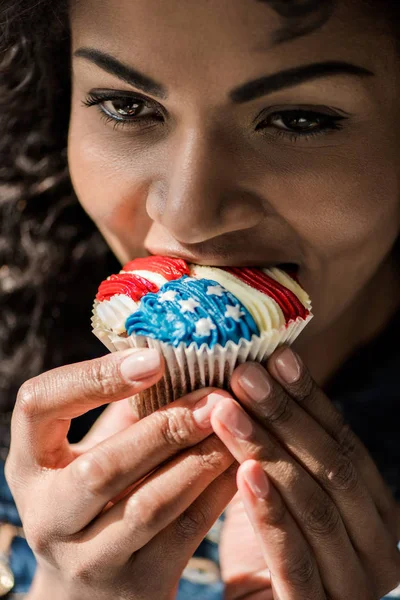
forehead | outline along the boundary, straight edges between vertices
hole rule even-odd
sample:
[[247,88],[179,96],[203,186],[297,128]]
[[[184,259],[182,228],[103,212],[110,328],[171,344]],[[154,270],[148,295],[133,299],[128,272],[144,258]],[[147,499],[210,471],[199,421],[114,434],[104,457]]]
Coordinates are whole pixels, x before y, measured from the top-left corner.
[[76,0],[71,3],[71,18],[73,25],[79,27],[79,22],[85,22],[85,28],[88,34],[94,33],[105,38],[118,36],[135,48],[135,40],[150,37],[154,49],[162,49],[162,44],[168,37],[171,42],[178,32],[180,44],[192,46],[213,40],[215,49],[223,49],[228,41],[235,39],[241,50],[248,50],[249,36],[253,39],[254,47],[258,44],[265,46],[272,28],[278,27],[280,21],[276,13],[265,3],[257,0],[107,0],[100,2],[93,0]]
[[379,58],[386,54],[385,50],[377,53],[376,46],[391,45],[392,41],[387,32],[365,8],[365,4],[356,0],[339,0],[333,14],[327,23],[307,35],[277,45],[273,43],[276,33],[286,23],[267,3],[256,0],[133,0],[72,0],[70,14],[73,48],[91,46],[112,54],[128,64],[132,64],[150,76],[173,87],[184,84],[188,92],[191,80],[198,87],[200,73],[206,84],[229,86],[300,64],[329,60],[351,61],[374,70],[384,67],[386,60]]

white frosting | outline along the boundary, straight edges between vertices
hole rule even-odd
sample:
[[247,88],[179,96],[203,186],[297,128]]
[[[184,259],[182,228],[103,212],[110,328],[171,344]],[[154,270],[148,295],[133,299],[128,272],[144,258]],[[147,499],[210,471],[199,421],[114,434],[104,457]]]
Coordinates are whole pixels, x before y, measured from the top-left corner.
[[202,318],[197,321],[195,325],[196,329],[196,333],[201,336],[209,336],[211,331],[212,330],[216,329],[216,325],[212,322],[211,318],[207,317],[208,318]]
[[159,293],[158,299],[160,303],[162,303],[168,301],[174,301],[177,294],[177,292],[172,290],[169,290],[160,294]]
[[215,295],[219,297],[222,297],[224,292],[224,288],[219,285],[215,285],[217,286],[208,286],[206,294],[209,295]]
[[168,281],[165,277],[158,273],[156,273],[151,271],[143,270],[123,271],[123,270],[119,273],[130,273],[141,277],[155,284],[159,289]]
[[232,305],[226,305],[226,312],[224,313],[224,317],[231,318],[237,322],[239,322],[240,318],[246,314],[240,309],[240,305],[230,306]]
[[191,265],[191,276],[199,279],[203,278],[215,281],[232,293],[249,311],[259,328],[260,332],[278,328],[285,324],[285,317],[280,307],[274,299],[259,291],[251,287],[233,275],[219,268],[196,265]]
[[[235,276],[219,268],[191,264],[190,269],[190,276],[196,279],[208,279],[218,283],[208,287],[207,294],[221,296],[225,289],[232,293],[249,311],[261,332],[279,328],[286,323],[282,309],[274,299],[250,286]],[[96,322],[107,330],[118,335],[126,332],[125,325],[126,319],[140,308],[140,303],[123,294],[117,294],[106,300],[95,303],[93,312]],[[309,296],[301,286],[285,272],[277,268],[260,269],[275,280],[293,292],[306,308],[311,312],[311,302]],[[152,282],[160,288],[168,281],[160,274],[144,270],[136,270],[134,271],[120,271],[120,273],[128,272],[139,276]],[[215,327],[210,318],[198,320],[196,330],[199,335],[208,335]],[[182,312],[193,312],[201,304],[193,298],[180,301]],[[234,306],[227,306],[226,316],[238,321],[243,314],[239,305]],[[161,302],[174,299],[177,292],[170,290],[159,296]]]
[[178,301],[179,305],[181,306],[182,312],[183,313],[189,312],[191,313],[195,312],[195,309],[200,306],[200,303],[193,298],[189,298],[188,300],[182,300]]
[[[118,294],[111,297],[110,300],[105,300],[95,304],[93,312],[98,322],[106,328],[114,333],[120,334],[126,332],[125,323],[127,318],[133,313],[137,311],[140,305],[140,301],[136,302],[129,297],[123,294]],[[121,270],[120,273],[128,273],[139,276],[153,283],[159,288],[167,282],[167,279],[160,274],[145,270],[137,270],[129,271]],[[106,279],[109,280],[111,276]]]
[[264,273],[268,275],[277,281],[285,287],[294,293],[304,306],[307,310],[311,310],[311,301],[309,296],[303,288],[291,277],[284,271],[275,267],[268,269],[261,269]]
[[125,321],[131,314],[137,310],[139,306],[139,302],[136,302],[129,297],[123,294],[118,294],[113,296],[108,300],[97,302],[94,307],[94,314],[101,323],[106,329],[118,334],[125,332]]

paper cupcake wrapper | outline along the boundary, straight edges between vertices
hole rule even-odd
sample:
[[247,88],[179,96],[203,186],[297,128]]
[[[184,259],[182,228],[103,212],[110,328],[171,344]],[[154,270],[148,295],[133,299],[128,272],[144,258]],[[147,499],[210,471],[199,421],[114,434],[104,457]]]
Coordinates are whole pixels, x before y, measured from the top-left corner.
[[309,314],[304,320],[300,317],[278,329],[268,331],[263,333],[259,336],[253,335],[250,341],[244,339],[238,344],[230,341],[223,347],[217,343],[212,349],[205,344],[199,347],[193,341],[188,347],[183,341],[176,347],[149,337],[131,335],[126,337],[107,331],[95,316],[92,318],[93,332],[111,352],[133,348],[155,348],[163,355],[166,365],[165,373],[161,380],[149,389],[135,396],[130,400],[132,407],[141,419],[147,415],[192,391],[199,388],[212,386],[229,390],[230,379],[236,366],[248,360],[259,362],[265,361],[279,345],[286,344],[291,345],[312,318],[313,314]]

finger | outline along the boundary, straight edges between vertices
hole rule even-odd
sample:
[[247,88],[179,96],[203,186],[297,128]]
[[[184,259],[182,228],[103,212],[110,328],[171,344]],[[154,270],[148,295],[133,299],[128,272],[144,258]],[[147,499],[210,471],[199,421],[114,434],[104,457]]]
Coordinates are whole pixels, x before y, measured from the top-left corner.
[[72,418],[79,416],[96,407],[123,399],[148,388],[159,380],[163,371],[163,359],[155,349],[134,349],[110,354],[100,358],[54,369],[26,382],[20,389],[14,411],[11,425],[12,437],[16,441],[12,446],[11,452],[16,455],[20,465],[26,465],[30,472],[36,464],[41,467],[54,468],[67,463],[74,457],[66,438]]
[[80,544],[76,550],[80,555],[79,562],[84,565],[90,556],[91,562],[96,564],[99,571],[113,567],[125,567],[131,556],[149,543],[153,538],[184,513],[209,484],[232,465],[234,460],[230,453],[217,437],[212,435],[195,446],[179,455],[149,476],[143,483],[126,497],[96,519],[74,538]]
[[237,484],[250,521],[260,542],[266,562],[269,568],[274,588],[279,598],[286,600],[327,600],[317,563],[310,547],[286,506],[282,498],[275,488],[270,479],[266,477],[261,465],[255,460],[248,460],[239,467],[237,475]]
[[[210,483],[192,504],[174,521],[164,529],[134,557],[135,565],[139,570],[148,568],[148,564],[156,564],[162,573],[171,573],[170,565],[173,564],[179,577],[191,557],[212,526],[224,510],[233,496],[237,492],[236,477],[238,466],[236,460],[230,467]],[[148,597],[158,597],[156,588],[154,594],[150,593]],[[168,552],[164,551],[168,547]]]
[[270,576],[258,539],[256,538],[248,520],[248,516],[244,508],[240,493],[238,492],[225,511],[225,517],[219,545],[219,560],[227,598],[238,598],[259,590],[266,590],[271,587]]
[[[273,376],[260,365],[253,363],[247,363],[237,368],[232,378],[232,390],[244,407],[266,425],[307,468],[315,468],[315,457],[321,457],[321,464],[330,464],[332,456],[337,456],[343,471],[336,476],[345,478],[351,475],[351,463],[360,475],[367,493],[371,497],[386,524],[388,521],[382,516],[393,519],[394,501],[377,468],[367,450],[320,388],[314,382],[308,372],[303,366],[299,367],[300,378],[297,383],[283,384],[282,377],[276,381],[278,370],[283,351],[279,351],[267,364]],[[293,365],[289,370],[293,380],[295,369]]]
[[[98,444],[73,461],[58,473],[55,486],[53,476],[47,484],[53,488],[48,502],[52,504],[46,508],[48,526],[55,535],[63,536],[75,534],[89,524],[107,505],[111,501],[115,503],[122,492],[127,492],[129,487],[137,485],[141,479],[179,452],[198,443],[212,433],[209,417],[213,406],[224,397],[230,397],[228,392],[211,388],[205,388],[194,392],[162,408],[143,419]],[[203,406],[202,421],[198,422],[197,410],[199,402]],[[72,496],[70,490],[77,490]],[[61,511],[63,518],[58,518]]]
[[139,420],[132,409],[128,398],[111,404],[103,411],[89,431],[79,442],[70,445],[76,456],[80,455],[84,452],[96,445],[105,439],[125,429]]
[[[371,499],[369,509],[369,528],[367,532],[361,531],[360,521],[365,518],[363,512],[365,508],[363,502],[363,495],[341,499],[340,507],[319,484],[319,477],[313,477],[283,448],[279,442],[260,425],[249,417],[238,403],[230,399],[224,399],[213,410],[211,421],[214,431],[226,445],[238,462],[242,463],[249,459],[259,460],[267,474],[280,493],[283,501],[287,506],[302,531],[320,566],[324,584],[332,597],[345,597],[350,588],[336,574],[345,568],[355,590],[362,589],[364,581],[364,571],[350,539],[355,539],[362,553],[375,552],[377,539],[382,542],[382,547],[386,550],[388,546],[388,541],[384,526]],[[330,485],[332,492],[340,497],[340,489],[341,481],[335,479],[335,472],[327,463],[327,472],[332,474]],[[346,526],[345,527],[340,510],[345,507]],[[359,542],[363,540],[367,540],[363,548]],[[352,501],[357,507],[350,506]],[[352,491],[358,488],[353,485]]]
[[314,417],[339,444],[344,454],[350,458],[363,478],[366,485],[384,521],[392,525],[394,502],[393,496],[390,490],[379,471],[368,450],[357,435],[353,431],[345,420],[342,414],[316,384],[298,354],[291,349],[284,347],[268,360],[267,366],[270,372],[282,385],[287,391],[310,415]]

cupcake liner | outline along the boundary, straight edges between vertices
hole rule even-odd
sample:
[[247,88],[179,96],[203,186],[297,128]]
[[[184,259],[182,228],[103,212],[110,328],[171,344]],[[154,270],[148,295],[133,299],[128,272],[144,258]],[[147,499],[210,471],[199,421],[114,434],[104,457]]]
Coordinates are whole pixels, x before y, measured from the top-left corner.
[[243,339],[237,344],[230,341],[223,347],[217,343],[212,349],[203,343],[199,348],[194,341],[188,347],[183,341],[176,347],[149,337],[131,335],[125,337],[106,330],[95,314],[92,318],[93,332],[111,352],[133,348],[156,348],[164,358],[166,366],[165,373],[159,382],[147,390],[132,397],[130,403],[135,412],[142,418],[186,394],[199,388],[210,386],[230,390],[230,378],[237,365],[248,360],[259,362],[265,361],[274,351],[278,346],[285,343],[292,344],[314,315],[310,314],[304,319],[300,317],[279,328],[264,332],[258,336],[253,335],[250,341]]

